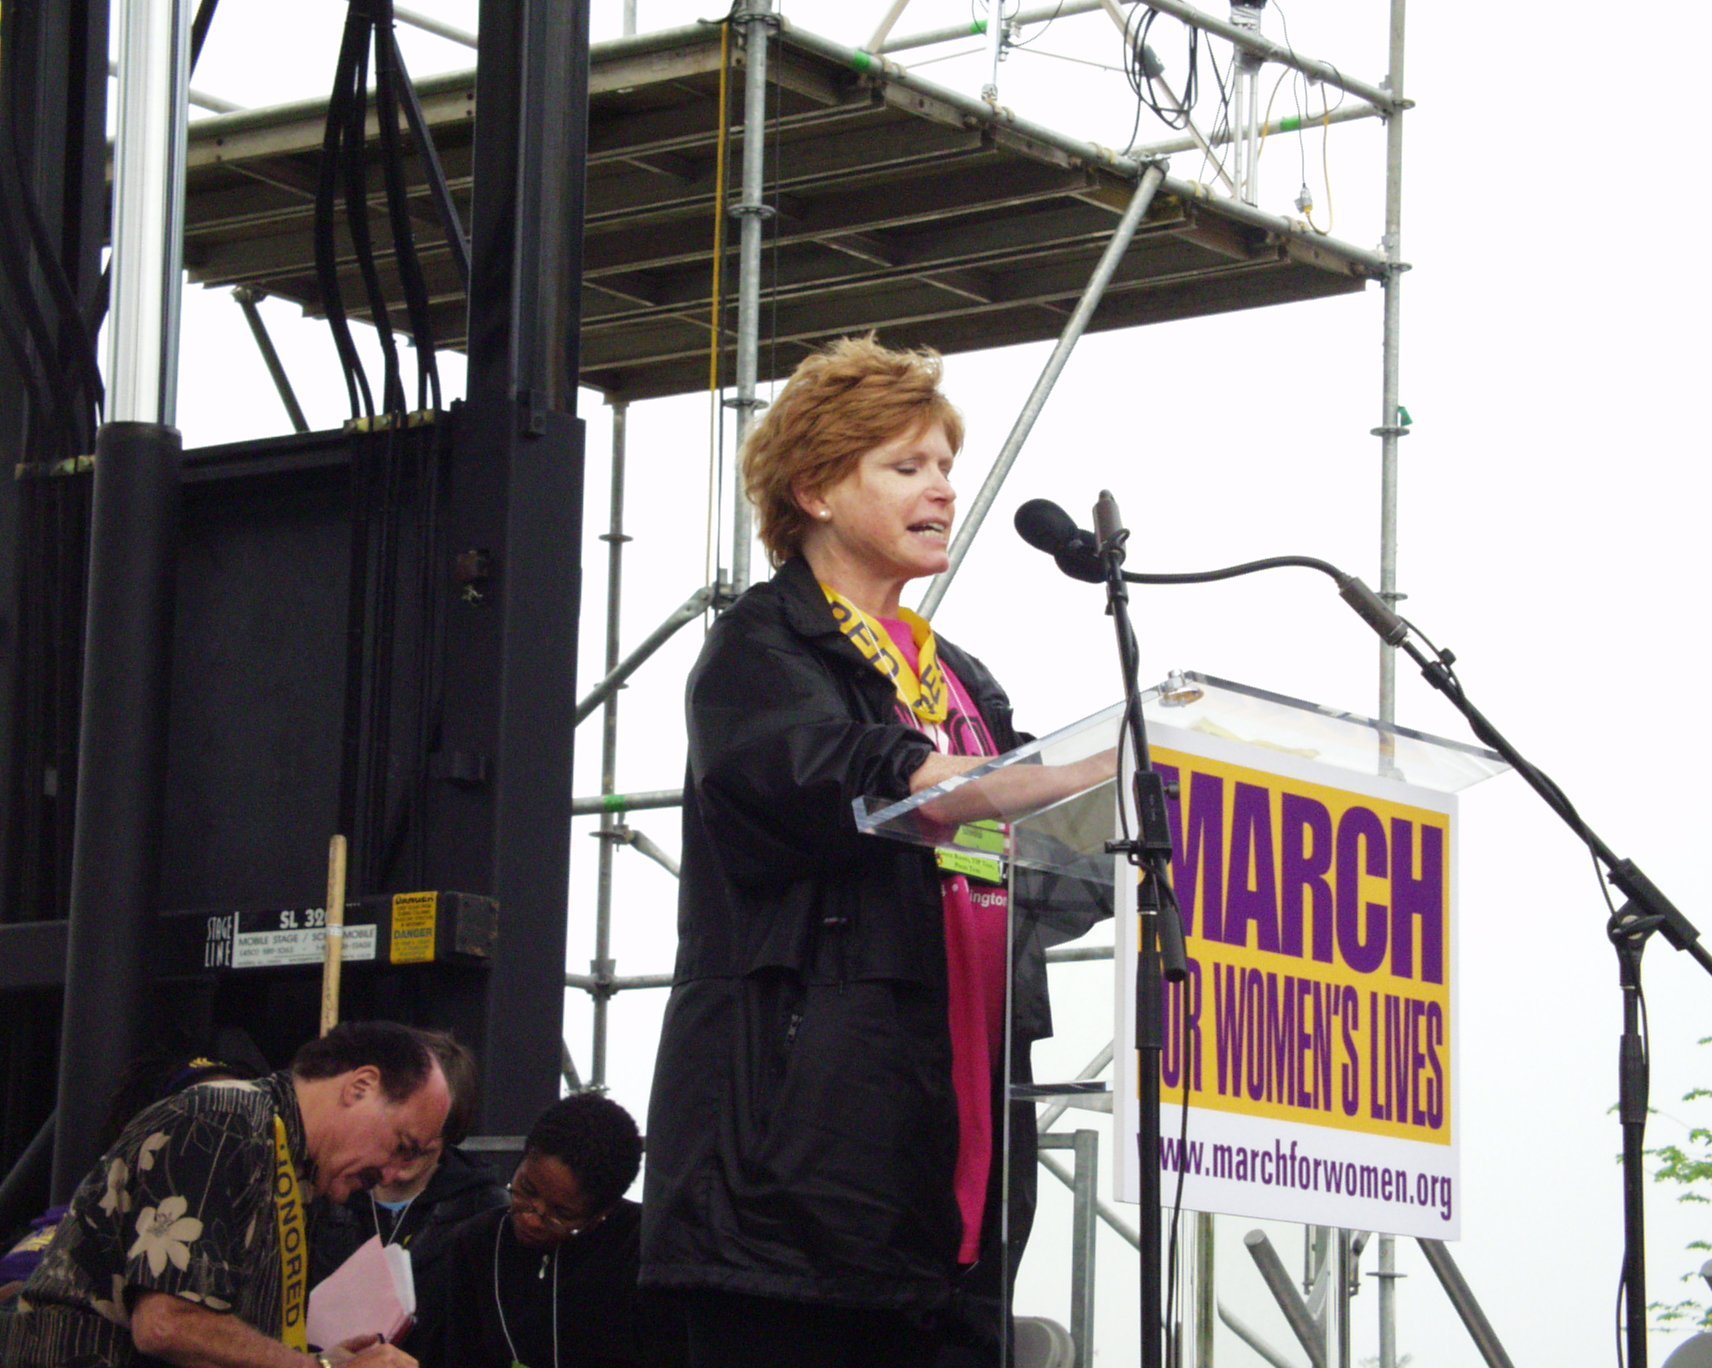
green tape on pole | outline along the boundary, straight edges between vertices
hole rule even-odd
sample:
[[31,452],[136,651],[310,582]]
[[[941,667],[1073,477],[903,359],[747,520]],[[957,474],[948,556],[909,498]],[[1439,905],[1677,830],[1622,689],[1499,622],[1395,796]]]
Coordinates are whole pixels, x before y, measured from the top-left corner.
[[626,810],[626,799],[624,795],[616,794],[610,794],[603,797],[603,808],[606,812],[620,814]]
[[872,69],[874,62],[873,57],[865,51],[859,49],[853,54],[852,64],[855,69],[865,73]]
[[971,33],[974,35],[984,35],[987,30],[987,21],[984,19],[974,19],[971,24]]
[[1280,120],[1278,127],[1280,132],[1299,131],[1303,126],[1303,120],[1296,116],[1289,116]]

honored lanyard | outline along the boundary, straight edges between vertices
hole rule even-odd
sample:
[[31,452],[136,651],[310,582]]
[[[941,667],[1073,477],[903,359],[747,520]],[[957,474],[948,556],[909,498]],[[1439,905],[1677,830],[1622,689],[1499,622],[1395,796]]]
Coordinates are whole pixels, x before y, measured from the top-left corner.
[[289,1348],[307,1353],[306,1303],[308,1274],[304,1213],[296,1171],[290,1154],[287,1129],[283,1117],[274,1116],[274,1191],[279,1240],[282,1297],[281,1302],[282,1340]]
[[825,583],[820,584],[841,632],[875,668],[893,684],[898,700],[922,722],[933,724],[943,723],[949,714],[949,689],[938,659],[935,639],[929,623],[910,610],[899,608],[899,616],[909,627],[918,651],[918,667],[912,669],[883,624]]
[[[495,1304],[501,1331],[512,1359],[512,1368],[527,1368],[518,1357],[507,1324],[500,1291],[499,1260],[501,1239],[507,1217],[503,1217],[497,1225],[493,1259],[493,1285]],[[557,1283],[559,1247],[554,1246],[552,1264],[553,1277],[550,1289],[553,1368],[559,1368],[559,1337]],[[545,1256],[543,1256],[543,1274],[545,1271]]]

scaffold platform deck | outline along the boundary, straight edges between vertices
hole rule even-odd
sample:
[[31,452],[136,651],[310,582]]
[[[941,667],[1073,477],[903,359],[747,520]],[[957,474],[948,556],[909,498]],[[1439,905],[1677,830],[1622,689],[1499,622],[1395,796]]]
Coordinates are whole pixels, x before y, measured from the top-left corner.
[[[806,350],[831,337],[877,329],[891,345],[929,344],[949,353],[1057,338],[1131,192],[1137,163],[1111,150],[1080,142],[785,24],[769,58],[761,379],[787,375]],[[733,345],[737,280],[736,202],[742,133],[742,50],[733,42],[725,94],[730,134],[720,198],[721,28],[708,24],[595,45],[591,59],[581,381],[625,401],[708,388],[717,205],[725,206],[722,345]],[[1355,291],[1383,272],[1383,257],[1168,177],[1090,323],[1102,331]],[[310,103],[198,119],[190,131],[185,264],[192,281],[212,286],[242,285],[322,311],[314,260],[314,206],[326,106]],[[422,80],[416,87],[453,200],[468,230],[476,82],[470,71]],[[463,288],[419,158],[410,156],[411,206],[439,344],[461,348],[466,326]],[[376,152],[367,185],[378,267],[395,327],[404,316]],[[341,293],[353,318],[371,316],[346,227],[336,234]],[[371,107],[368,142],[378,150],[378,127]]]

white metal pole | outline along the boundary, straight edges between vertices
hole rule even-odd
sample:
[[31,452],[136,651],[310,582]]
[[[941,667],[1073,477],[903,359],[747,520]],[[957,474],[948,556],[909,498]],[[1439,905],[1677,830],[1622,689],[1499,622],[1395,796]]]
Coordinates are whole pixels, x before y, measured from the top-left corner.
[[1064,367],[1097,308],[1119,264],[1165,177],[1163,163],[1154,163],[1144,172],[1076,307],[1021,410],[986,479],[961,518],[961,527],[950,548],[948,569],[931,579],[917,612],[930,619],[947,590]]
[[[1382,482],[1380,597],[1392,607],[1398,600],[1396,579],[1397,557],[1396,532],[1398,489],[1398,441],[1404,432],[1399,420],[1400,332],[1402,270],[1401,231],[1403,127],[1404,16],[1405,0],[1392,0],[1391,11],[1389,94],[1400,104],[1387,120],[1386,198],[1384,248],[1387,267],[1383,283],[1382,421],[1373,433],[1381,438]],[[1381,643],[1379,720],[1388,724],[1395,721],[1395,648]]]
[[[736,451],[739,456],[758,405],[757,391],[760,294],[765,206],[764,193],[767,57],[769,30],[773,23],[772,0],[749,0],[739,21],[745,38],[746,69],[741,200],[731,211],[740,221],[740,242],[736,372]],[[743,492],[739,465],[734,458],[732,484],[732,592],[741,594],[751,580],[752,517]]]
[[[1387,121],[1386,195],[1384,248],[1387,264],[1383,285],[1382,421],[1376,432],[1381,440],[1381,500],[1380,597],[1393,609],[1401,599],[1397,589],[1398,440],[1407,431],[1401,426],[1399,404],[1402,275],[1401,232],[1405,41],[1405,0],[1391,0],[1390,12],[1388,93],[1396,104]],[[1393,1236],[1378,1236],[1380,1368],[1396,1368],[1396,1286]],[[1396,648],[1380,643],[1378,720],[1387,725],[1395,722]]]
[[393,12],[395,20],[400,23],[443,38],[473,50],[479,48],[478,35],[411,9],[395,6]]
[[867,50],[877,52],[881,49],[891,31],[909,3],[909,0],[895,0],[865,45]]
[[[1251,204],[1258,203],[1257,167],[1259,112],[1259,76],[1263,59],[1251,48],[1239,44],[1234,57],[1233,95],[1229,132],[1235,152],[1237,196]],[[1235,0],[1231,7],[1231,25],[1240,33],[1254,39],[1260,39],[1261,5]]]
[[1214,1217],[1209,1213],[1196,1213],[1194,1223],[1195,1256],[1194,1368],[1215,1368],[1214,1344],[1216,1303],[1216,1257]]
[[[622,819],[610,809],[601,813],[598,858],[595,945],[591,974],[595,984],[592,994],[591,1086],[604,1087],[606,1079],[609,1003],[615,965],[611,953],[611,919],[616,830]],[[608,543],[608,569],[605,668],[609,676],[619,663],[624,545],[631,539],[624,533],[624,514],[628,402],[620,400],[612,404],[609,530],[602,538]],[[601,771],[601,792],[604,798],[616,793],[616,752],[619,739],[617,687],[604,699]]]
[[[877,47],[871,41],[866,51],[890,53],[952,42],[962,42],[982,31],[966,21],[951,26],[908,34],[895,39],[888,38]],[[1022,26],[1046,20],[1054,20],[1091,12],[1118,0],[1058,0],[1058,2],[1016,12],[1009,17],[1012,25]],[[1120,0],[1124,4],[1134,4],[1138,0]]]
[[181,302],[191,0],[130,0],[120,7],[111,274],[111,294],[107,420],[174,425],[176,417],[177,361]]
[[1323,82],[1387,110],[1396,107],[1395,93],[1349,76],[1333,63],[1303,56],[1284,44],[1275,43],[1258,32],[1257,26],[1244,26],[1233,17],[1230,22],[1220,20],[1183,0],[1146,0],[1150,7],[1231,42],[1242,51],[1252,53],[1262,61],[1282,64],[1302,72],[1312,80]]
[[1002,13],[1003,0],[989,0],[989,10],[986,33],[989,68],[989,80],[982,90],[982,98],[996,105],[998,98],[998,67],[1002,57],[1004,37],[1004,23]]

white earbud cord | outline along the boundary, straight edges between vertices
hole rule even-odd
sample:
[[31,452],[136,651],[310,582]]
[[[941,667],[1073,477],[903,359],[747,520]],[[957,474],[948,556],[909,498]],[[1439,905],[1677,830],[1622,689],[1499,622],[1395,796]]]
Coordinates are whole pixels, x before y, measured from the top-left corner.
[[390,1237],[382,1232],[378,1213],[380,1205],[370,1191],[371,1206],[377,1235],[382,1239],[383,1247],[397,1241],[409,1211],[419,1193],[413,1195],[399,1210]]
[[[507,1217],[503,1217],[496,1228],[493,1268],[494,1296],[500,1327],[514,1365],[521,1364],[510,1336],[500,1295],[499,1268],[500,1241]],[[553,1357],[553,1368],[559,1368],[559,1339],[557,1282],[559,1247],[555,1245],[553,1255],[553,1276],[551,1290],[551,1318]]]

